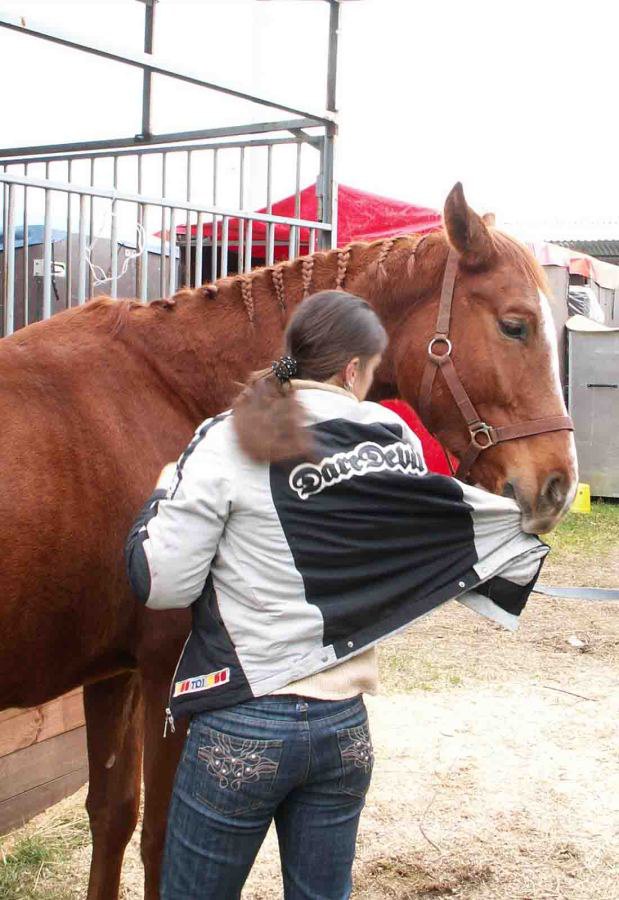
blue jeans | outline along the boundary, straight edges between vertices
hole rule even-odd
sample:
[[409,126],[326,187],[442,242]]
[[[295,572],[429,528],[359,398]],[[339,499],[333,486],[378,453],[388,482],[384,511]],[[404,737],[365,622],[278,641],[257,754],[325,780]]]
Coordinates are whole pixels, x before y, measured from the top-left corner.
[[373,756],[365,706],[361,697],[339,701],[325,701],[284,696],[273,696],[250,701],[224,710],[201,713],[193,717],[177,773],[169,814],[162,877],[161,900],[233,900],[238,897],[273,818],[276,824],[286,900],[344,900],[350,896],[357,829],[371,777]]

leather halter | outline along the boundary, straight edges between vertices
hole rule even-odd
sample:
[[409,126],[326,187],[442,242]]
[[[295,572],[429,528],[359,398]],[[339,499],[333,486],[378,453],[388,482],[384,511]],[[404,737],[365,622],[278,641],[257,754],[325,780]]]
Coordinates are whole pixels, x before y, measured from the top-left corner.
[[470,443],[462,457],[455,475],[463,479],[470,471],[481,452],[500,443],[534,435],[564,430],[574,431],[573,420],[568,416],[552,416],[528,421],[518,424],[494,427],[482,420],[470,399],[457,373],[451,356],[452,344],[449,338],[450,323],[455,281],[458,265],[458,254],[450,248],[444,273],[435,334],[428,344],[428,356],[420,387],[420,411],[423,422],[428,422],[431,409],[431,396],[436,375],[439,369],[466,423],[470,436]]

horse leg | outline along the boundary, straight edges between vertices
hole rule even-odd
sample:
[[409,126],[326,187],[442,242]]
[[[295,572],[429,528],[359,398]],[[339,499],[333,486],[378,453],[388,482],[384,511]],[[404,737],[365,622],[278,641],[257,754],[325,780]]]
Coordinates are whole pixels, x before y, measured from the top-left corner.
[[89,787],[86,803],[92,835],[92,855],[87,900],[115,900],[118,896],[122,863],[125,848],[135,829],[139,813],[142,737],[142,711],[139,676],[135,673],[128,672],[84,687],[84,697],[89,765]]
[[184,741],[186,730],[182,723],[177,722],[175,732],[167,731],[167,737],[163,739],[164,713],[168,701],[169,680],[162,681],[160,671],[156,677],[150,674],[143,674],[142,689],[144,704],[144,764],[143,771],[145,795],[141,844],[141,850],[145,873],[145,887],[144,900],[158,900],[160,875],[168,810],[174,778]]

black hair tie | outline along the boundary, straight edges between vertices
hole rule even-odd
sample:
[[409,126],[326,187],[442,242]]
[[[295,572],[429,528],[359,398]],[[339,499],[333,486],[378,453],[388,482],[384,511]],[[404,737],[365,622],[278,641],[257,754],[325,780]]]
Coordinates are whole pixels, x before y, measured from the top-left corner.
[[283,356],[278,360],[273,362],[271,367],[274,374],[281,383],[283,384],[298,374],[298,365],[295,359],[290,356]]

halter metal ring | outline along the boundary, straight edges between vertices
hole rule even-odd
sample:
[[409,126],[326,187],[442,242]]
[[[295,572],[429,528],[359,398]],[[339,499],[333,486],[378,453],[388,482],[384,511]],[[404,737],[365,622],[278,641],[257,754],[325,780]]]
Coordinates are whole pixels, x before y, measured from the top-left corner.
[[[452,344],[448,337],[444,336],[436,336],[429,341],[428,350],[428,356],[435,361],[439,361],[444,358],[450,356],[452,351]],[[433,348],[436,343],[442,343],[446,345],[446,352],[438,354],[434,352]]]
[[493,427],[483,422],[470,429],[471,440],[473,444],[481,450],[484,450],[498,443],[495,436]]

